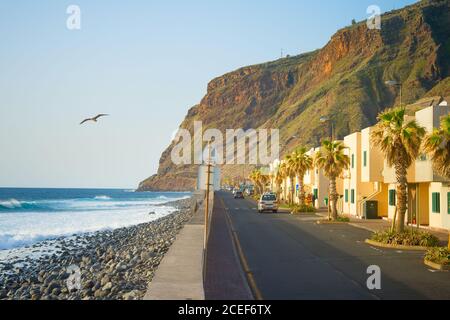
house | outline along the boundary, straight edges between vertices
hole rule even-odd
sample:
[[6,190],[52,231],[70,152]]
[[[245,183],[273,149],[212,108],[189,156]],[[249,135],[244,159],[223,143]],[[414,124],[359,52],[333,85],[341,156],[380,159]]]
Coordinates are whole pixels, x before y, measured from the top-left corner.
[[[397,201],[395,169],[388,166],[380,149],[371,142],[371,137],[374,127],[369,127],[344,137],[344,143],[347,147],[346,152],[350,159],[350,167],[337,182],[337,189],[340,196],[338,208],[341,213],[355,217],[365,217],[366,208],[372,208],[378,218],[394,219]],[[408,191],[408,201],[405,222],[412,225],[428,226],[432,228],[450,230],[450,181],[440,176],[434,171],[432,162],[426,154],[421,154],[413,163],[407,171]],[[450,114],[449,98],[431,97],[419,101],[407,107],[406,120],[416,120],[419,125],[425,128],[428,133],[439,127],[442,117]],[[329,181],[319,168],[315,167],[306,173],[304,178],[305,192],[314,194],[316,199],[315,208],[326,208],[329,189]],[[291,182],[288,177],[283,183],[283,198],[288,200],[288,195],[291,189]],[[320,148],[312,148],[308,153],[312,158]],[[298,185],[298,177],[293,183]]]

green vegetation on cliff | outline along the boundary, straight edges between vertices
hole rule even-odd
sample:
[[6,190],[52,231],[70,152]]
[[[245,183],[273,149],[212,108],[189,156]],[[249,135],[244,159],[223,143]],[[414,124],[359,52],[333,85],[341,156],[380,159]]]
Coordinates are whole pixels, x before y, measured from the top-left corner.
[[[385,85],[385,80],[397,80],[403,83],[403,101],[410,104],[423,97],[449,94],[450,60],[450,0],[428,0],[382,15],[382,30],[369,30],[363,21],[338,31],[324,48],[310,53],[253,66],[245,67],[212,80],[209,84],[207,94],[198,105],[191,108],[180,127],[192,129],[194,120],[201,120],[205,128],[216,128],[224,131],[230,128],[279,128],[284,153],[299,144],[316,146],[321,138],[329,134],[326,127],[318,121],[321,116],[328,115],[336,124],[336,135],[340,137],[374,124],[379,112],[399,102],[399,93],[397,89]],[[158,174],[140,183],[140,190],[184,190],[193,188],[196,175],[196,166],[174,166],[170,160],[172,145],[161,156]],[[229,176],[238,175],[243,171],[236,166],[227,167],[223,169]]]

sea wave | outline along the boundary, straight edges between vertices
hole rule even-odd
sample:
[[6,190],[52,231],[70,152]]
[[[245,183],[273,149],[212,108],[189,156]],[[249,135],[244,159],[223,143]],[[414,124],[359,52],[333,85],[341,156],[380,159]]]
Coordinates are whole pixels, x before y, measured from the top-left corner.
[[21,202],[15,199],[9,199],[11,200],[6,200],[0,201],[0,208],[9,209],[20,208],[21,206]]
[[[176,208],[165,206],[147,206],[145,207],[132,207],[128,209],[119,210],[77,211],[56,213],[52,212],[36,212],[30,213],[24,212],[20,213],[16,212],[6,213],[0,214],[0,250],[9,249],[26,246],[40,241],[70,236],[76,234],[89,233],[99,231],[116,229],[153,221],[174,212]],[[155,214],[148,214],[153,211]]]
[[40,210],[52,210],[51,206],[47,204],[43,203],[39,203],[38,201],[19,201],[15,199],[11,199],[9,200],[1,200],[0,203],[0,212],[3,211],[19,211]]
[[98,195],[100,196],[95,196],[94,199],[99,200],[111,200],[112,198],[108,196],[104,195]]

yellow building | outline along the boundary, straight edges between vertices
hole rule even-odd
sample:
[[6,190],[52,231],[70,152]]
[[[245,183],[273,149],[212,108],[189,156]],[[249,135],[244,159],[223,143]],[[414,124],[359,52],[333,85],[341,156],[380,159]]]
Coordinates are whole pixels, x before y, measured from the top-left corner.
[[[325,177],[322,170],[315,166],[312,168],[314,169],[308,170],[304,178],[305,188],[308,192],[314,195],[315,201],[314,206],[316,209],[325,208],[327,207],[327,202],[329,198],[329,181],[327,177]],[[307,154],[313,158],[314,158],[316,152],[320,150],[320,148],[312,148]]]
[[377,212],[378,217],[385,217],[389,212],[384,200],[387,194],[387,185],[384,183],[382,174],[383,168],[383,158],[379,149],[373,146],[370,142],[370,135],[373,127],[371,127],[344,137],[344,143],[347,148],[346,153],[350,159],[350,167],[344,175],[343,187],[344,198],[343,196],[342,214],[358,217],[364,217],[365,207],[369,205],[372,201],[376,201],[378,205]]
[[[329,180],[324,175],[322,170],[316,167],[307,171],[304,177],[304,185],[306,194],[310,194],[314,195],[315,201],[314,205],[317,209],[326,208],[327,206],[329,187]],[[274,179],[272,179],[272,191],[277,192],[281,191],[281,199],[285,200],[289,199],[289,195],[291,191],[291,179],[285,178],[281,186],[281,190],[278,190]],[[284,161],[276,160],[270,165],[271,175],[274,176],[277,171],[279,166]],[[294,202],[298,204],[298,193],[299,177],[296,177],[293,182],[294,186]],[[313,158],[315,154],[321,148],[313,148],[306,153]],[[342,188],[342,180],[337,180],[338,190]]]
[[[337,189],[340,196],[338,207],[340,213],[351,216],[364,218],[366,212],[375,211],[376,217],[393,219],[396,205],[396,181],[394,169],[388,166],[380,149],[372,144],[370,137],[374,127],[368,127],[360,132],[356,132],[345,137],[344,142],[347,148],[345,152],[350,157],[350,167],[337,182]],[[408,209],[405,219],[407,224],[416,225],[418,221],[421,226],[428,226],[432,228],[450,230],[450,181],[441,177],[434,172],[432,163],[427,155],[421,154],[408,170],[407,174],[408,188]],[[429,132],[440,126],[441,118],[450,113],[449,98],[432,97],[432,98],[423,99],[414,104],[407,107],[408,112],[407,119],[410,120],[414,119]],[[329,181],[318,168],[314,167],[305,174],[304,181],[306,192],[314,194],[316,199],[315,208],[325,208],[329,190]],[[287,200],[291,183],[289,179],[285,179],[283,186],[283,198]],[[312,158],[320,148],[313,148],[308,153]],[[294,181],[296,191],[299,178]],[[294,199],[297,199],[297,191]]]
[[[448,212],[448,184],[449,182],[435,173],[433,169],[431,160],[426,155],[421,154],[408,170],[407,181],[408,179],[408,208],[405,222],[414,225],[418,223],[423,226],[429,226],[433,228],[444,229],[449,229],[450,219]],[[444,103],[436,104],[420,109],[416,110],[414,116],[408,116],[415,119],[419,125],[424,127],[428,133],[439,126],[441,117],[447,115],[450,111],[445,102]],[[392,220],[395,210],[396,198],[395,171],[386,165],[383,172],[384,182],[388,184],[388,217]]]

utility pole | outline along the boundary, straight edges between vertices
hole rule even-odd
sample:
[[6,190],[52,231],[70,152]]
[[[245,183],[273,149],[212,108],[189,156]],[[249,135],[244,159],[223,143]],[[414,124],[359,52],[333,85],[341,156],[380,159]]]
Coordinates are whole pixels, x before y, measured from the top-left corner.
[[208,233],[209,208],[210,193],[210,189],[211,165],[211,143],[209,140],[208,145],[208,154],[207,165],[206,186],[206,197],[204,217],[204,221],[205,225],[204,230],[204,249],[206,249]]

